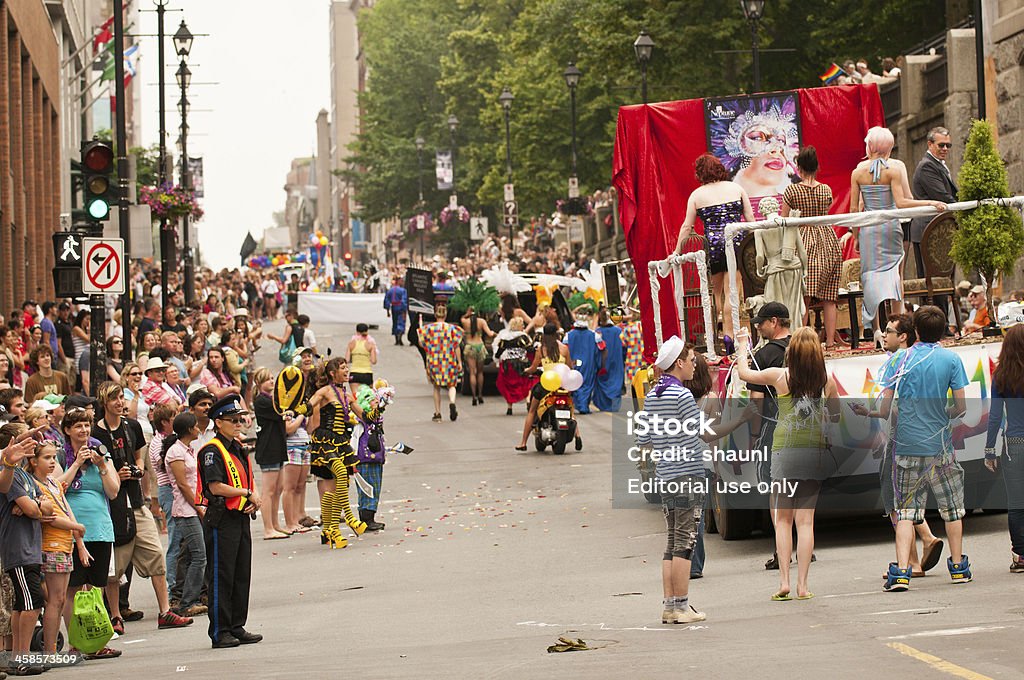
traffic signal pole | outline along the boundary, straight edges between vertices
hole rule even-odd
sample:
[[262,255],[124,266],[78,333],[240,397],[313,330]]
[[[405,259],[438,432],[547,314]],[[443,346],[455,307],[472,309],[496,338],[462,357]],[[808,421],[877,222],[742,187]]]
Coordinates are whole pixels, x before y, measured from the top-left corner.
[[[114,0],[114,49],[115,73],[117,170],[119,187],[118,200],[118,208],[120,235],[124,242],[124,293],[121,298],[123,341],[123,358],[125,362],[132,360],[133,354],[131,331],[131,241],[129,218],[129,169],[128,165],[125,102],[124,43],[124,13],[123,0]],[[97,358],[101,355],[94,352],[91,356],[93,371],[98,363]],[[95,307],[93,313],[94,317],[92,334],[94,345],[96,336]],[[100,370],[105,372],[105,351],[102,351],[104,361],[99,364]],[[105,331],[105,322],[100,325],[100,335]],[[101,337],[100,343],[102,347],[105,339]]]

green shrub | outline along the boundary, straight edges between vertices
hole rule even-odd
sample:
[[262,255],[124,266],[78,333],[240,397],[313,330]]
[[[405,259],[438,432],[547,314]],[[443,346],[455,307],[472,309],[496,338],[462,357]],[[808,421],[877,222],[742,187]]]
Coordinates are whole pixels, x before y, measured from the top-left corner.
[[[1024,224],[1018,211],[1013,208],[984,204],[976,209],[957,213],[958,228],[954,236],[951,254],[955,262],[966,272],[976,269],[984,276],[990,318],[994,323],[997,317],[992,306],[992,286],[997,273],[1011,273],[1018,259],[1024,254]],[[965,159],[959,174],[959,200],[966,201],[1010,196],[1005,166],[994,147],[992,127],[988,121],[973,121],[965,152]]]

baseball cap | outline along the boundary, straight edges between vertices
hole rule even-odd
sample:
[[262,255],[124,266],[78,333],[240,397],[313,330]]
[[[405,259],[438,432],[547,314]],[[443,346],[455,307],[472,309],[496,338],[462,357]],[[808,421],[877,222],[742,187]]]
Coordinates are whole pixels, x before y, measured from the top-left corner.
[[784,304],[777,302],[769,302],[764,304],[751,320],[754,324],[759,324],[774,317],[785,319],[790,319],[790,314],[788,309]]
[[56,394],[47,394],[42,400],[52,404],[55,408],[60,405],[68,398],[64,395]]
[[31,408],[37,408],[48,412],[57,409],[58,405],[44,399],[40,399],[32,403]]
[[67,398],[66,405],[69,408],[87,408],[96,404],[97,400],[95,398],[88,396],[75,394]]

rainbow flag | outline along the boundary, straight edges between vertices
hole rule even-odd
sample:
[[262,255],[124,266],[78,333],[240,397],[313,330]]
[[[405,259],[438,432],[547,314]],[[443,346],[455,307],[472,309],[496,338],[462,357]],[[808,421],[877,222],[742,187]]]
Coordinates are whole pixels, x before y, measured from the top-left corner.
[[818,77],[826,84],[839,77],[843,72],[841,68],[833,62],[830,67],[821,75]]

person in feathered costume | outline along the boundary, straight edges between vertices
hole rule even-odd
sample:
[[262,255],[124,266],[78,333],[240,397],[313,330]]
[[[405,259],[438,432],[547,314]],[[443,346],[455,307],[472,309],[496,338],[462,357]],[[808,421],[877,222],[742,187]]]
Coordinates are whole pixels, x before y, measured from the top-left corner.
[[372,489],[372,495],[364,491],[360,486],[358,490],[358,508],[360,520],[366,523],[368,531],[378,531],[385,528],[384,524],[376,521],[375,516],[378,506],[382,485],[382,473],[385,460],[386,447],[384,438],[383,415],[386,408],[394,400],[395,390],[385,379],[377,379],[372,386],[360,385],[357,391],[356,399],[363,411],[359,419],[362,426],[362,432],[357,442],[356,455],[359,461],[360,474]]
[[494,358],[499,361],[499,370],[496,382],[499,391],[507,402],[506,415],[512,415],[512,406],[528,397],[538,378],[525,374],[534,359],[533,343],[529,335],[525,332],[523,318],[513,317],[507,328],[498,333],[494,342]]

